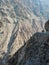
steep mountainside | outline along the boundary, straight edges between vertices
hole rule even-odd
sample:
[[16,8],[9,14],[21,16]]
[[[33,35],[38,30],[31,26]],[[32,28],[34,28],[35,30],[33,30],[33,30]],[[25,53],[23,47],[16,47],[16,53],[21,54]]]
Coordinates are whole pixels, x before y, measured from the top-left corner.
[[46,32],[38,32],[33,35],[26,43],[25,41],[25,45],[18,50],[11,58],[9,57],[7,62],[8,64],[9,65],[49,65],[49,24],[48,26],[49,22],[48,20],[45,24],[45,28]]
[[[49,65],[49,31],[48,32],[42,32],[40,33],[40,32],[38,32],[32,36],[32,37],[29,39],[23,47],[22,47],[13,55],[13,57],[8,59],[8,65]],[[27,44],[27,45],[26,45]]]
[[[15,53],[16,52],[23,46],[25,45],[25,41],[26,43],[28,39],[29,40],[32,35],[37,32],[41,32],[43,29],[44,24],[47,19],[44,17],[40,11],[41,11],[42,5],[41,6],[40,1],[35,2],[37,1],[35,0],[25,0],[27,1],[23,0],[18,0],[20,1],[16,0],[0,0],[0,64],[4,65],[8,65],[6,63],[9,56],[12,57]],[[38,4],[39,2],[39,6]],[[27,43],[26,44],[27,46]]]

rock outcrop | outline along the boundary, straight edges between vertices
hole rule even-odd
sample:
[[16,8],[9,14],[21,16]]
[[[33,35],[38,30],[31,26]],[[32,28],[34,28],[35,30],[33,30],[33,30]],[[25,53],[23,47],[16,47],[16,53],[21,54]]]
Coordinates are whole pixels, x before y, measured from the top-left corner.
[[[8,57],[7,63],[8,65],[49,65],[49,20],[45,23],[45,31],[44,30],[42,32],[38,32],[34,34],[32,37],[30,37],[30,39],[27,42],[23,42],[25,43],[24,46],[21,47],[12,57]],[[46,31],[46,32],[45,32]]]
[[[8,61],[8,65],[49,65],[49,32],[40,32],[42,33],[38,32],[32,36],[26,43],[23,47],[18,50],[13,56],[14,57],[9,58]],[[26,44],[27,44],[27,45],[26,46]]]
[[[30,36],[31,38],[33,34],[34,35],[35,34],[35,36],[36,36],[36,34],[34,33],[38,32],[41,32],[43,29],[43,22],[46,20],[42,17],[41,19],[41,17],[37,17],[34,13],[35,12],[30,11],[30,7],[29,10],[26,4],[26,6],[22,5],[24,4],[22,1],[22,0],[17,1],[19,0],[0,0],[0,65],[13,65],[11,64],[16,65],[14,64],[19,65],[20,63],[23,64],[24,62],[25,61],[26,63],[27,58],[26,61],[25,58],[25,57],[29,58],[29,56],[28,57],[26,53],[28,53],[28,56],[30,52],[29,50],[28,52],[28,50],[32,48],[30,48],[31,46],[31,42],[32,44],[33,45],[32,39],[33,40],[32,38],[30,40]],[[39,40],[38,36],[39,37],[40,35],[40,39],[41,42],[45,43],[42,41],[41,40],[44,40],[44,37],[45,39],[46,40],[47,39],[48,42],[49,39],[46,38],[45,37],[47,36],[49,36],[49,34],[48,33],[44,33],[44,31],[42,34],[40,33],[37,34],[37,40],[38,42]],[[34,39],[35,40],[34,43],[36,41],[36,39]],[[34,38],[34,37],[33,35],[33,39]],[[24,61],[21,60],[23,60],[24,58]],[[28,42],[29,40],[30,42]],[[28,49],[27,51],[27,49],[28,47]],[[40,42],[39,43],[40,45]]]

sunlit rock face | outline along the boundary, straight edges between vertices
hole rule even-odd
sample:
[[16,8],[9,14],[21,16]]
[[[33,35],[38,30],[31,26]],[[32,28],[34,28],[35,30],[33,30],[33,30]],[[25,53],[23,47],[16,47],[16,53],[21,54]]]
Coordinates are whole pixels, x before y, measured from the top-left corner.
[[[2,64],[6,64],[6,60],[5,60],[7,57],[6,56],[8,55],[9,52],[8,50],[8,45],[10,41],[10,38],[11,38],[12,32],[14,28],[14,20],[16,20],[14,19],[14,16],[12,20],[12,17],[11,18],[8,11],[9,11],[8,7],[6,8],[6,6],[3,4],[2,6],[0,6],[0,63],[2,63]],[[8,9],[8,11],[7,10]],[[12,9],[11,9],[12,10]],[[15,15],[14,15],[15,16]]]
[[[24,40],[26,42],[35,32],[40,31],[42,30],[42,26],[41,26],[41,23],[39,21],[41,20],[37,18],[34,14],[27,10],[26,7],[23,6],[20,2],[20,1],[19,2],[16,0],[16,5],[15,6],[11,3],[12,1],[11,0],[10,1],[8,0],[6,1],[6,0],[3,1],[3,0],[1,1],[1,4],[0,4],[0,40],[1,40],[1,43],[0,43],[4,51],[4,48],[5,48],[6,52],[9,52],[12,56],[22,46],[24,45]],[[16,5],[18,5],[16,6]],[[17,13],[19,13],[17,14]],[[6,48],[8,48],[6,49]],[[14,1],[15,1],[15,0]],[[13,2],[14,3],[14,2]],[[18,15],[19,14],[19,15]],[[27,14],[27,15],[26,14]],[[39,26],[40,26],[40,27]],[[3,46],[2,45],[3,45]],[[6,46],[6,47],[5,47]],[[14,51],[14,52],[13,52]]]
[[19,52],[18,53],[18,57],[17,55],[18,59],[17,58],[18,62],[19,65],[19,63],[24,56],[25,52],[24,50],[26,49],[27,43],[24,43],[28,41],[26,40],[29,40],[31,36],[35,33],[39,31],[40,33],[43,29],[43,23],[45,20],[44,18],[43,21],[41,21],[42,19],[39,18],[41,17],[38,17],[26,7],[28,5],[25,6],[23,5],[21,0],[17,1],[19,0],[0,0],[0,59],[1,57],[0,61],[3,65],[7,65],[7,61],[9,60],[9,56],[11,58],[21,47],[25,45],[25,47]]
[[2,16],[0,20],[0,47],[2,43],[3,44],[7,39],[7,37],[9,32],[9,28],[7,28],[11,25],[8,24],[10,24],[7,18]]
[[[26,42],[30,37],[31,36],[32,36],[33,31],[32,24],[28,21],[30,20],[24,19],[25,20],[18,18],[18,21],[15,15],[15,12],[9,10],[14,10],[12,8],[8,8],[8,5],[7,8],[5,4],[4,6],[1,6],[0,10],[1,8],[0,15],[0,59],[1,57],[0,62],[1,63],[4,65],[7,65],[7,60],[9,56],[14,56],[12,55],[16,53],[14,52],[17,52],[19,48],[20,48],[25,44],[24,41]],[[9,14],[9,12],[10,12],[10,13]],[[12,16],[13,16],[13,17],[12,18]]]
[[8,31],[7,33],[8,27],[6,21],[3,20],[5,20],[2,16],[2,20],[0,20],[0,50],[2,46],[3,47],[5,42],[7,39]]
[[[0,63],[4,64],[2,65],[7,65],[6,62],[9,55],[11,56],[20,48],[24,45],[24,41],[27,41],[30,37],[32,34],[32,29],[33,31],[32,27],[32,24],[28,21],[30,20],[24,19],[24,20],[16,16],[14,11],[13,6],[10,6],[12,5],[8,2],[9,3],[5,5],[4,1],[2,2],[1,0],[0,13],[0,56],[1,60],[0,58]],[[25,24],[26,24],[26,25],[25,26]]]
[[[3,24],[5,23],[1,22],[1,19],[0,22],[0,41],[1,39],[0,43],[2,43],[2,41],[4,41],[7,34],[6,35],[4,34],[8,32],[4,31],[6,29],[3,29],[7,26]],[[5,35],[5,36],[4,37],[4,35]]]

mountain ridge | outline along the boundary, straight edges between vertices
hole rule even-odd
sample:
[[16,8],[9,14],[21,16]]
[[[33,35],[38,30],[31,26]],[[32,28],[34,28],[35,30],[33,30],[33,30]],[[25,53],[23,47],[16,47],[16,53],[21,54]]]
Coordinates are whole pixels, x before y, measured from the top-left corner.
[[[36,5],[37,5],[39,4],[35,2],[37,0],[34,0],[34,2],[33,4],[33,1],[29,0],[31,1],[27,0],[26,1],[24,0],[23,1],[21,0],[17,1],[19,0],[0,0],[0,26],[2,22],[2,26],[0,28],[0,34],[1,32],[0,36],[1,34],[0,39],[0,56],[1,60],[0,61],[2,64],[3,65],[8,65],[6,64],[8,56],[11,56],[12,57],[15,53],[16,52],[25,44],[25,41],[26,43],[28,39],[29,40],[31,36],[35,34],[37,32],[42,32],[40,31],[44,30],[44,23],[45,23],[47,19],[46,19],[42,16],[41,15],[40,11],[38,11],[38,9],[41,10],[40,9],[39,5],[36,11]],[[30,6],[26,5],[28,4],[28,1]],[[35,13],[33,12],[32,9],[36,12]],[[35,14],[36,13],[40,16],[38,16]],[[23,3],[24,2],[26,3]],[[32,2],[32,5],[31,3]]]

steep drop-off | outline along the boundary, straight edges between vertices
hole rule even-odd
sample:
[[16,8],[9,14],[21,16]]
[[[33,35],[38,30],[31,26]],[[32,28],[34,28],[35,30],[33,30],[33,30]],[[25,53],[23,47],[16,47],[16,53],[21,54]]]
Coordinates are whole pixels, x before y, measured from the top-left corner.
[[[30,4],[31,6],[35,6],[33,5],[37,6],[34,4],[37,3],[33,1],[34,3],[31,4],[32,1],[31,0],[30,1],[29,0],[26,2],[25,3],[24,0],[23,1],[21,0],[17,1],[19,0],[0,0],[0,64],[5,65],[7,65],[7,63],[9,56],[12,57],[19,49],[25,45],[24,49],[22,50],[21,49],[21,53],[23,53],[18,56],[22,56],[20,55],[25,54],[25,51],[22,51],[25,50],[25,49],[27,45],[26,41],[27,43],[27,40],[29,40],[31,36],[35,34],[37,32],[41,32],[44,28],[43,27],[46,20],[46,18],[45,17],[40,15],[38,16],[35,14],[36,13],[41,14],[41,13],[38,13],[39,12],[37,8],[37,10],[37,11],[36,10],[36,8],[33,7],[33,8],[30,9],[30,6],[29,8],[27,4],[26,6],[26,3],[28,4],[29,1]],[[24,55],[23,55],[20,59],[19,58],[17,62],[19,63],[23,56],[24,58]],[[32,9],[35,11],[36,11],[35,13],[33,12]]]

